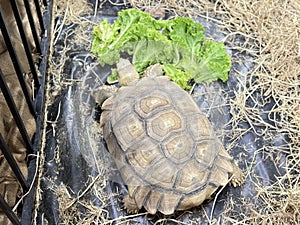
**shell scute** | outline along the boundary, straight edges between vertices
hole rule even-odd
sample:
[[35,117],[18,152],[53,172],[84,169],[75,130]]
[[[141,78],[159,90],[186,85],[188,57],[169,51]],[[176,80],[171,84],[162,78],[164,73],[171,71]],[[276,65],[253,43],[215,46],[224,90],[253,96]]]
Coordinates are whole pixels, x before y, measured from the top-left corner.
[[145,176],[147,171],[152,167],[159,161],[163,159],[163,155],[159,152],[161,151],[159,146],[155,143],[154,143],[149,139],[145,139],[139,142],[138,142],[132,146],[128,149],[128,153],[126,153],[126,158],[128,163],[132,168],[140,177],[144,177]]
[[144,121],[142,120],[138,117],[131,113],[122,118],[122,121],[117,123],[113,126],[112,125],[113,132],[118,139],[118,142],[123,150],[124,151],[125,151],[134,143],[141,140],[146,137],[146,135],[144,131]]
[[172,110],[163,111],[154,115],[146,121],[146,130],[148,135],[152,138],[161,142],[162,141],[168,137],[172,132],[179,132],[184,130],[185,128],[185,121],[183,120],[182,119],[180,114],[174,110],[170,109]]
[[168,160],[164,158],[161,160],[149,169],[148,172],[144,178],[147,182],[153,186],[155,186],[168,190],[172,190],[176,181],[177,174],[178,172],[178,168],[172,163]]
[[183,165],[180,171],[181,173],[177,180],[175,187],[177,191],[185,193],[189,193],[197,190],[205,186],[210,173],[209,169],[204,170],[200,169],[198,163],[194,160],[192,160]]
[[197,112],[199,113],[190,114],[186,116],[187,118],[187,122],[189,129],[189,131],[195,140],[199,140],[214,136],[213,135],[213,134],[211,126],[207,118],[204,114]]
[[144,93],[144,96],[141,97],[139,101],[136,102],[135,106],[135,110],[136,112],[140,117],[145,118],[150,116],[160,111],[161,111],[162,108],[167,107],[171,105],[171,99],[167,97],[169,96],[164,95],[158,91],[159,92],[148,93]]
[[168,140],[165,140],[162,144],[162,149],[165,156],[168,159],[176,164],[179,164],[187,161],[191,159],[194,153],[193,144],[193,140],[188,134],[184,133],[180,133],[176,135],[172,135]]
[[212,168],[215,160],[217,158],[218,152],[218,145],[215,144],[216,140],[212,140],[211,139],[207,140],[204,140],[196,144],[194,157],[197,161],[199,165],[202,170],[206,170]]

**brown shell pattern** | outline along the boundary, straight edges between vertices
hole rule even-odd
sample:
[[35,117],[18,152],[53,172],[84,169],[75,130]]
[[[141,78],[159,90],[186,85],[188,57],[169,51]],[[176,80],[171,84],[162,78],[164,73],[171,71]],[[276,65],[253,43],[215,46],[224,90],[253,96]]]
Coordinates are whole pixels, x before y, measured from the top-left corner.
[[134,85],[120,88],[114,100],[110,120],[104,128],[104,136],[108,144],[108,148],[114,157],[123,179],[129,189],[129,196],[134,199],[139,209],[144,206],[150,213],[154,213],[158,210],[165,214],[170,214],[177,210],[187,209],[200,204],[212,194],[218,186],[227,184],[228,178],[228,173],[232,173],[232,159],[214,137],[210,123],[189,94],[172,82],[162,77],[150,78],[145,76]]

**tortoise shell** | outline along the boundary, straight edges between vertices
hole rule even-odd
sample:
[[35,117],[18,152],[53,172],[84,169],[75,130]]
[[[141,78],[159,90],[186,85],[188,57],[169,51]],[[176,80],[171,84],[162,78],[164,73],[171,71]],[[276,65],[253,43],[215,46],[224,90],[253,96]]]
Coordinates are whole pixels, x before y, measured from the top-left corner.
[[128,194],[124,198],[125,207],[129,213],[134,213],[143,207],[153,215],[158,211],[166,215],[172,214],[176,210],[184,210],[199,205],[213,193],[219,186],[226,185],[229,180],[229,176],[233,175],[232,183],[239,186],[243,181],[241,170],[234,164],[232,158],[218,141],[207,118],[201,111],[191,96],[164,76],[157,77],[145,77],[128,86],[121,87],[115,95],[104,102],[102,106],[103,113],[101,120],[104,138],[125,183],[128,187]]

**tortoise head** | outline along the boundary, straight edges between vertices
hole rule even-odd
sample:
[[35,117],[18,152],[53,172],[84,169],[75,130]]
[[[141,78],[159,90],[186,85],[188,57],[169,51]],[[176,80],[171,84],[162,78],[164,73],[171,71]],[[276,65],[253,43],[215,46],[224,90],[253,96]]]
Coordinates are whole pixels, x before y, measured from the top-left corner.
[[162,76],[163,74],[163,68],[161,64],[157,63],[156,64],[149,66],[144,72],[144,77],[155,77]]
[[135,68],[130,62],[130,61],[126,59],[120,58],[118,63],[117,64],[118,80],[121,86],[126,86],[134,83],[139,80],[139,75]]

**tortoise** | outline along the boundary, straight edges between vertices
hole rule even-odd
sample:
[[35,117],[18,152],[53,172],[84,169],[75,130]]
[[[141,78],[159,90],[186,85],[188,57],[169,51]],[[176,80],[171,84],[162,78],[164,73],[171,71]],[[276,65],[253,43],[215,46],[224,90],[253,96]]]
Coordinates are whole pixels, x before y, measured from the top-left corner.
[[[106,88],[101,87],[95,91],[94,96],[101,105],[101,111],[100,126],[109,151],[112,155],[123,180],[128,188],[128,194],[123,197],[124,206],[128,213],[137,213],[143,206],[149,213],[154,214],[158,211],[166,215],[173,214],[175,210],[185,210],[199,205],[213,194],[219,186],[223,186],[230,182],[235,186],[241,185],[244,181],[243,174],[240,168],[234,163],[233,159],[219,142],[213,132],[212,127],[207,118],[201,111],[191,96],[176,84],[169,80],[167,76],[162,76],[162,69],[157,65],[150,67],[141,79],[133,66],[128,60],[120,59],[117,65],[120,87],[114,94],[114,88],[109,88],[108,93]],[[103,92],[106,92],[105,101],[103,97]]]

